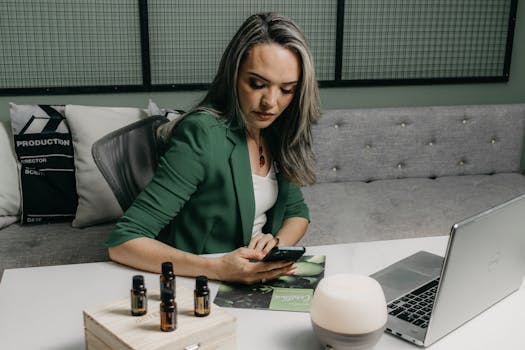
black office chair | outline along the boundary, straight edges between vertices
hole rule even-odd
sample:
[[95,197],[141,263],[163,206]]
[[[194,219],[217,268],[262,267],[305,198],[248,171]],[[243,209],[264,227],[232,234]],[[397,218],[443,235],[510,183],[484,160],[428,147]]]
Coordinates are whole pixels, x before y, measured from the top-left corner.
[[169,120],[164,116],[152,116],[145,119],[138,121],[108,134],[95,142],[92,147],[92,154],[95,162],[114,194],[123,211],[127,209],[138,195],[152,179],[161,154],[166,147],[157,136],[157,128]]

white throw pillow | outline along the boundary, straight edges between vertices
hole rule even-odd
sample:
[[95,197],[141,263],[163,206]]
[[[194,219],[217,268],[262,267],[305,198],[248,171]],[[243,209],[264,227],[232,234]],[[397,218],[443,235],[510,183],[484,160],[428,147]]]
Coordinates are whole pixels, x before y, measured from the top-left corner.
[[0,216],[0,229],[1,229],[10,225],[18,221],[20,217],[16,216]]
[[92,145],[99,139],[109,133],[148,116],[145,110],[135,108],[97,107],[90,106],[67,105],[65,113],[72,137],[75,157],[75,171],[78,200],[78,205],[75,217],[72,223],[72,227],[85,227],[96,224],[113,221],[119,218],[123,213],[113,193],[94,161],[92,154]]
[[176,119],[179,119],[184,113],[184,111],[178,109],[168,108],[160,108],[153,100],[149,99],[149,102],[147,111],[149,116],[151,116],[160,115],[165,117],[169,120],[172,121]]
[[[15,216],[19,215],[20,207],[20,194],[18,170],[16,158],[13,145],[13,141],[11,127],[8,121],[2,121],[0,124],[0,205],[0,216]],[[9,221],[9,222],[13,221],[12,217]]]

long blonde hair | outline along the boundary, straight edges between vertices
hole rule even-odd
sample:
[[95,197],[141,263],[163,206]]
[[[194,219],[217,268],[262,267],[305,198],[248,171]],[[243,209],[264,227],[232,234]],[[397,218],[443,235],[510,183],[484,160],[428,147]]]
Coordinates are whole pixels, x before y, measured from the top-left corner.
[[263,135],[268,138],[272,154],[282,173],[289,181],[299,185],[311,184],[315,182],[315,174],[314,170],[315,162],[312,146],[311,126],[318,120],[321,113],[318,86],[311,52],[303,32],[291,19],[276,13],[259,13],[251,16],[245,20],[228,45],[221,59],[216,76],[210,86],[206,95],[202,101],[188,113],[198,110],[207,110],[223,121],[231,128],[244,128],[245,118],[240,108],[237,91],[237,79],[240,66],[247,57],[250,49],[256,45],[266,43],[276,43],[297,53],[301,66],[301,76],[295,95],[290,104],[270,127],[263,131]]

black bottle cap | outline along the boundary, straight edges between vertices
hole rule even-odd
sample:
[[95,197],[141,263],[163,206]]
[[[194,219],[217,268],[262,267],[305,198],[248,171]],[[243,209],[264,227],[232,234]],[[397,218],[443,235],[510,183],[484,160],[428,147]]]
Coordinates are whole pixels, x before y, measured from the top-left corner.
[[174,274],[173,270],[173,266],[172,262],[163,262],[162,265],[162,274],[166,276],[170,276]]
[[174,291],[170,289],[162,289],[161,294],[161,300],[165,303],[169,302],[173,302],[174,298]]
[[196,279],[196,289],[201,290],[199,289],[207,288],[208,280],[206,276],[197,276]]
[[134,276],[133,277],[133,289],[138,290],[145,290],[144,277],[141,275],[136,275]]

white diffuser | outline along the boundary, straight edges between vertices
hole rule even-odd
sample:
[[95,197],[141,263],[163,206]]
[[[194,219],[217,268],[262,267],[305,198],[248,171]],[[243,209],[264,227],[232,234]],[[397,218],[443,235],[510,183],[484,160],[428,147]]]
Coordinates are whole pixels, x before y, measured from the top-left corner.
[[382,288],[376,280],[367,276],[352,274],[338,274],[322,279],[315,290],[311,306],[311,319],[314,333],[326,349],[345,350],[361,350],[373,348],[384,333],[387,317],[387,310],[385,298]]

